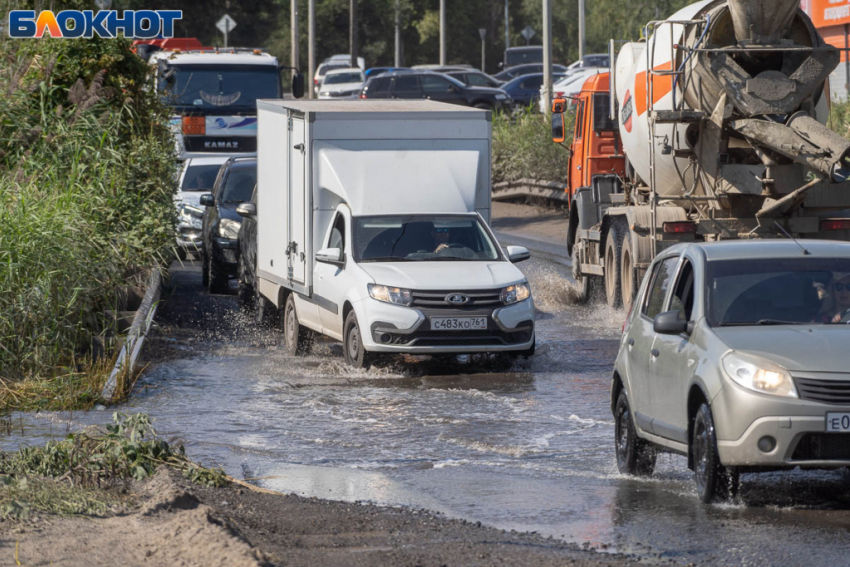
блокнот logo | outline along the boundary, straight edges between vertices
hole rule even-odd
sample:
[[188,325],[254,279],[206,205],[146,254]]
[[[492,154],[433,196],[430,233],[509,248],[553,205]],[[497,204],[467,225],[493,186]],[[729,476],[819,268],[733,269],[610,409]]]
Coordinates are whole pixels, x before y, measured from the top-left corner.
[[120,17],[117,10],[104,10],[96,12],[89,10],[80,11],[74,10],[64,10],[56,14],[49,10],[41,11],[37,16],[35,10],[14,10],[9,12],[8,29],[10,38],[42,38],[46,32],[52,38],[92,38],[95,34],[103,38],[114,38],[118,36],[118,30],[122,30],[124,37],[137,39],[174,38],[174,22],[182,18],[182,10],[123,10]]

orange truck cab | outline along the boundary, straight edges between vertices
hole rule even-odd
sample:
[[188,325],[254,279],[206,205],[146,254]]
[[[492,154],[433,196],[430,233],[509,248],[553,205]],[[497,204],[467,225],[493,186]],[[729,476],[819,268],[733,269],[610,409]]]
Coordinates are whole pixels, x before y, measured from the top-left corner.
[[[611,204],[610,194],[622,192],[622,180],[625,173],[626,161],[619,135],[617,122],[610,117],[609,73],[602,73],[588,78],[579,95],[571,98],[575,108],[575,124],[572,142],[570,146],[569,183],[570,223],[567,244],[570,255],[580,227],[587,229],[597,223],[604,208]],[[568,106],[568,99],[555,99],[553,103],[553,139],[557,142],[564,142],[565,138],[563,114]]]

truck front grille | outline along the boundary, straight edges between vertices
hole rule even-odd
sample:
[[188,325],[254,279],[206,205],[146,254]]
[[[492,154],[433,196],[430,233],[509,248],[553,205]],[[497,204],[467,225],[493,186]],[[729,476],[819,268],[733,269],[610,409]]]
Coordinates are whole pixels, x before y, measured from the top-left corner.
[[797,461],[826,460],[850,460],[850,434],[844,433],[808,433],[801,438],[792,456],[792,460]]
[[[501,289],[493,290],[481,290],[471,291],[443,290],[412,291],[413,307],[432,308],[473,309],[484,307],[501,305]],[[461,295],[468,299],[467,303],[458,304],[454,304],[447,301],[448,296]]]
[[799,394],[801,399],[830,404],[850,404],[850,381],[846,380],[822,380],[803,378],[794,378]]

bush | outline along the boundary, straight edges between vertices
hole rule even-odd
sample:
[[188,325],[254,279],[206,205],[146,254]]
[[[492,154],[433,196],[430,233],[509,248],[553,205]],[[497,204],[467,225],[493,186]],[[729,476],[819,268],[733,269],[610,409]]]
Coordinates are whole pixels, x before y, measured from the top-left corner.
[[[530,108],[515,116],[500,113],[493,116],[492,167],[493,183],[518,180],[524,178],[551,181],[567,182],[569,173],[569,154],[566,148],[570,142],[571,134],[563,146],[552,142],[550,121],[538,112],[536,108]],[[571,122],[572,118],[568,116],[567,132],[572,132]]]

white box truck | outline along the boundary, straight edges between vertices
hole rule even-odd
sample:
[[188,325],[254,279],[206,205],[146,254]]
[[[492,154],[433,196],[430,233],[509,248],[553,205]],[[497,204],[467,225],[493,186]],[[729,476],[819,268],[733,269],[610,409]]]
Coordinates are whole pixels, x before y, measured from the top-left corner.
[[534,350],[534,305],[525,276],[512,264],[529,258],[528,250],[518,247],[501,248],[489,227],[491,113],[429,101],[302,101],[264,100],[258,102],[257,280],[262,307],[280,313],[287,349],[294,354],[305,351],[314,332],[343,341],[346,363],[363,368],[377,353],[460,354],[503,352],[530,357]]

